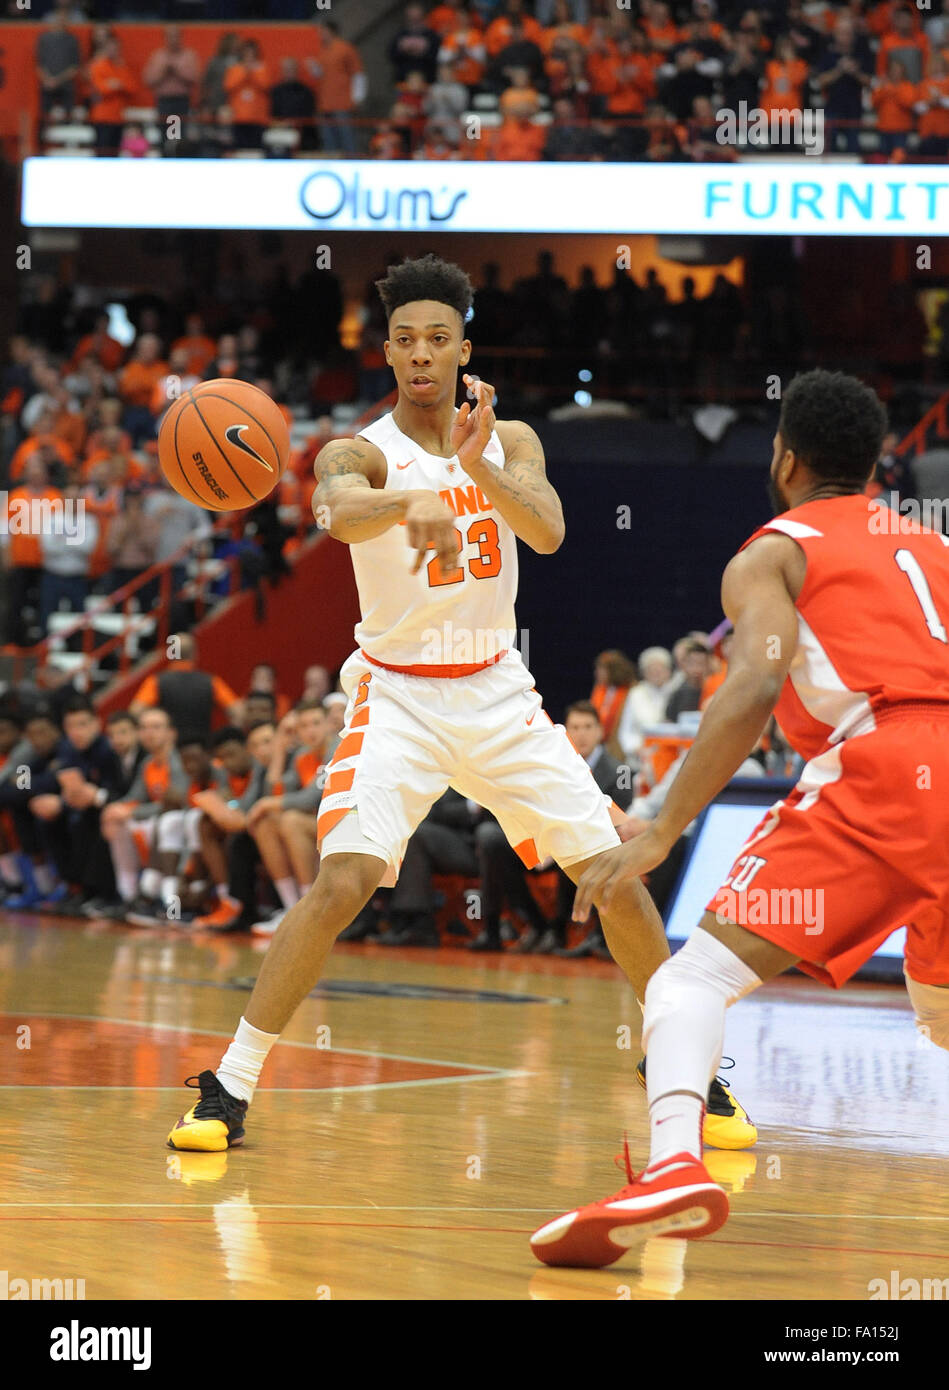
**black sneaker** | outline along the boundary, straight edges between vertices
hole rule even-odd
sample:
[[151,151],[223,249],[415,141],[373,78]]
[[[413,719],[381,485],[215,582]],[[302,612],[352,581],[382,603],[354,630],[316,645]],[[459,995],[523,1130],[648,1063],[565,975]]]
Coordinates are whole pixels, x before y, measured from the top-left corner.
[[200,1100],[178,1120],[168,1136],[167,1143],[172,1149],[218,1152],[244,1144],[244,1123],[248,1102],[236,1099],[224,1087],[213,1072],[208,1069],[198,1075],[186,1078],[185,1086],[200,1088]]
[[164,903],[159,898],[149,898],[140,894],[126,907],[125,919],[128,923],[139,926],[149,927],[170,925],[171,921]]

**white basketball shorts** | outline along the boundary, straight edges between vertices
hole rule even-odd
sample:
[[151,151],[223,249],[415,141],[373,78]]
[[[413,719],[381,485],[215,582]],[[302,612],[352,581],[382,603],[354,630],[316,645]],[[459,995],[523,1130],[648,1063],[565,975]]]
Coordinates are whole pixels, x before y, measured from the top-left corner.
[[351,851],[377,853],[389,866],[382,885],[394,883],[410,836],[448,786],[492,812],[525,865],[531,867],[550,856],[565,867],[620,844],[613,821],[622,818],[560,726],[552,723],[519,653],[511,650],[496,663],[468,676],[438,677],[400,673],[372,663],[358,650],[341,670],[341,683],[349,698],[341,740],[329,765],[317,823],[321,855]]

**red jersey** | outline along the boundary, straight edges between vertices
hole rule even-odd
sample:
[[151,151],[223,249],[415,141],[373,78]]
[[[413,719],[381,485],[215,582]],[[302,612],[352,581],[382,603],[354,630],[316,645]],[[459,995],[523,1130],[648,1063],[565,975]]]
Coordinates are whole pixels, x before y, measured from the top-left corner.
[[797,601],[799,641],[774,715],[793,748],[808,760],[841,740],[876,729],[876,714],[892,706],[914,701],[949,701],[949,538],[859,494],[807,502],[773,519],[749,537],[742,549],[763,535],[778,531],[795,539],[807,558],[806,576]]

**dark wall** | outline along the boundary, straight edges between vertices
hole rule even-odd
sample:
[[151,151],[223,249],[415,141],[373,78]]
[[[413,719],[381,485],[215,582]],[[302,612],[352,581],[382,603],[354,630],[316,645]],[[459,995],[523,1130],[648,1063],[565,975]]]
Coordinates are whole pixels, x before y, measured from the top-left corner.
[[[552,717],[559,721],[568,702],[591,693],[593,657],[604,648],[619,647],[634,657],[647,645],[669,645],[691,628],[709,630],[721,620],[720,578],[727,561],[751,532],[771,515],[766,488],[771,436],[761,429],[761,464],[729,464],[721,460],[727,453],[727,439],[708,459],[680,462],[656,456],[651,462],[634,461],[640,451],[629,443],[630,426],[592,424],[579,428],[534,421],[547,451],[549,475],[563,501],[567,538],[554,556],[539,556],[521,546],[519,629],[527,631],[529,664]],[[629,530],[617,526],[617,508],[630,507]]]

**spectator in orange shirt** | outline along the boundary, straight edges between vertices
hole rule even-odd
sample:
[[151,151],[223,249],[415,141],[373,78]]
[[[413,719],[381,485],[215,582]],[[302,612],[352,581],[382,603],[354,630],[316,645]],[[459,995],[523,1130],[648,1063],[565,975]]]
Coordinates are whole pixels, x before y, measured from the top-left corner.
[[864,21],[866,30],[871,34],[880,38],[893,28],[893,17],[896,11],[906,9],[913,20],[913,27],[918,32],[921,28],[921,19],[915,8],[906,4],[906,0],[884,0],[869,11]]
[[499,108],[502,118],[533,117],[539,109],[540,103],[539,94],[530,82],[530,74],[526,68],[510,69],[510,85],[502,93],[499,100]]
[[682,34],[673,21],[668,4],[660,2],[652,5],[650,16],[642,21],[642,28],[647,40],[649,48],[657,50],[665,54],[682,42]]
[[321,38],[319,59],[308,59],[309,72],[320,83],[318,92],[323,152],[351,156],[356,154],[356,140],[351,118],[353,111],[365,95],[365,79],[362,61],[354,45],[340,37],[338,26],[334,20],[321,18],[317,25]]
[[400,159],[404,158],[406,153],[405,142],[401,131],[396,130],[390,120],[383,120],[378,125],[370,141],[370,157],[374,159],[387,160]]
[[34,432],[22,441],[15,451],[10,463],[9,476],[11,482],[20,482],[26,479],[29,460],[39,456],[52,477],[64,482],[67,473],[75,464],[75,452],[54,430],[55,417],[52,409],[47,408],[36,419]]
[[589,30],[587,26],[576,21],[568,0],[554,0],[548,21],[543,21],[542,36],[539,42],[546,57],[557,44],[565,42],[582,46],[589,40]]
[[543,41],[543,28],[530,14],[526,13],[523,0],[507,0],[504,13],[491,21],[485,32],[485,46],[489,58],[496,59],[503,49],[514,43],[525,39],[540,47]]
[[0,562],[5,570],[6,604],[6,619],[5,642],[27,646],[31,637],[31,626],[27,616],[27,608],[32,611],[36,632],[43,559],[42,534],[34,524],[35,519],[29,509],[31,503],[42,502],[51,503],[61,498],[60,490],[49,484],[47,465],[41,454],[34,454],[24,464],[22,484],[8,493],[4,508],[4,525],[0,530]]
[[86,459],[103,449],[103,436],[106,430],[114,428],[119,430],[120,438],[119,447],[126,453],[130,452],[133,446],[131,435],[120,428],[123,408],[120,400],[114,397],[106,397],[99,404],[91,421],[93,428],[86,440],[85,453]]
[[470,22],[465,7],[464,0],[440,0],[439,4],[434,7],[425,17],[425,23],[426,27],[443,37],[453,31],[459,19],[463,18],[466,23]]
[[267,66],[262,59],[260,47],[255,39],[248,39],[242,44],[238,61],[225,72],[224,85],[232,115],[234,132],[237,146],[244,149],[260,148],[263,130],[269,118],[269,91],[271,84]]
[[131,434],[136,445],[144,438],[154,437],[154,420],[151,410],[151,402],[155,384],[168,373],[168,364],[161,357],[161,343],[156,334],[142,333],[136,341],[131,359],[119,376],[119,393],[125,405],[123,425]]
[[914,11],[905,4],[893,12],[890,29],[883,34],[877,53],[876,73],[881,77],[889,74],[891,58],[896,57],[902,62],[907,80],[916,83],[921,81],[927,69],[929,53],[929,42],[924,32],[916,29]]
[[808,64],[796,55],[795,45],[789,36],[782,36],[776,41],[774,58],[765,64],[761,86],[760,107],[767,112],[800,110],[802,105],[803,86],[808,74]]
[[109,316],[103,312],[96,315],[93,330],[81,338],[76,346],[67,366],[67,373],[78,370],[86,357],[93,356],[107,372],[117,371],[125,355],[123,346],[108,334]]
[[[204,686],[208,697],[208,708],[194,711],[200,714],[201,731],[209,733],[211,717],[215,708],[222,713],[229,724],[239,724],[242,713],[241,702],[222,678],[209,672],[201,672],[197,665],[198,653],[196,639],[189,632],[172,635],[181,657],[169,662],[162,672],[148,676],[136,692],[129,706],[129,712],[138,717],[145,709],[157,706],[166,710],[172,718],[181,711],[176,707],[182,701],[198,703],[198,697],[204,697]],[[183,681],[179,678],[189,672],[195,674]],[[203,681],[197,680],[196,676],[203,676]]]
[[656,92],[653,66],[645,52],[645,40],[638,30],[616,40],[614,56],[605,64],[606,85],[603,93],[606,98],[606,113],[612,116],[637,116],[643,114],[647,100],[655,98]]
[[150,402],[150,410],[157,424],[164,413],[172,403],[199,383],[201,379],[197,374],[190,373],[188,369],[189,353],[184,349],[178,348],[171,351],[169,355],[168,372],[155,381]]
[[206,369],[215,356],[216,349],[214,340],[206,334],[203,318],[194,312],[186,317],[184,334],[175,340],[171,346],[171,351],[184,350],[187,354],[187,372],[203,378]]
[[905,65],[900,58],[890,58],[885,78],[877,78],[871,96],[872,103],[877,113],[877,127],[881,137],[881,146],[884,152],[891,155],[898,150],[905,150],[907,134],[915,128],[915,117],[916,85],[908,80]]
[[87,76],[93,94],[88,115],[95,128],[97,154],[114,156],[117,152],[122,133],[124,109],[132,100],[136,91],[136,80],[121,55],[118,39],[111,33],[105,33],[99,49],[88,66]]
[[930,157],[949,156],[949,78],[946,61],[939,51],[933,52],[930,62],[929,76],[917,85],[915,109],[919,117],[918,128],[921,139],[918,153]]
[[444,37],[438,53],[438,65],[450,65],[452,72],[452,80],[464,84],[469,90],[469,95],[481,82],[485,71],[486,55],[483,32],[473,24],[465,12],[460,11],[454,26]]
[[533,123],[531,119],[526,117],[512,117],[504,121],[496,133],[490,149],[491,158],[500,161],[535,161],[541,158],[546,138],[545,127]]

